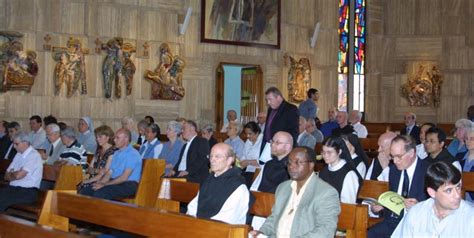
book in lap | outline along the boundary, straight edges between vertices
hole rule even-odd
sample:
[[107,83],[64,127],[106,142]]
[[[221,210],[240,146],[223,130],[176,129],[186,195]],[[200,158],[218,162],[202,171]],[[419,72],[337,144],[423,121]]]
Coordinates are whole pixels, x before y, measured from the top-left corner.
[[395,214],[400,215],[401,211],[405,208],[404,202],[404,198],[402,196],[395,192],[391,191],[388,191],[383,193],[379,196],[377,200],[373,198],[365,198],[364,201],[368,203],[382,206],[390,210],[395,213]]

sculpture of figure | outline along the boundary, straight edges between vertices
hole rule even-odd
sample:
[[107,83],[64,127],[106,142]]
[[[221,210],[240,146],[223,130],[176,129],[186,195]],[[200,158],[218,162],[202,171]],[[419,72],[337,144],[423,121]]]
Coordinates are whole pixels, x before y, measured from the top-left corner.
[[136,70],[136,68],[132,60],[131,59],[131,54],[136,51],[135,47],[131,44],[127,42],[122,45],[123,61],[122,74],[125,79],[126,87],[126,94],[127,96],[131,95],[133,84],[133,77]]
[[290,100],[296,102],[300,102],[305,100],[307,95],[306,94],[307,90],[309,90],[309,84],[311,80],[311,68],[310,63],[308,58],[302,58],[298,61],[290,56],[285,56],[285,58],[289,58],[290,62],[290,68],[288,72],[288,87]]
[[24,90],[30,92],[32,86],[35,78],[38,73],[38,65],[36,61],[36,53],[30,50],[26,51],[23,51],[23,46],[21,42],[15,40],[15,38],[24,36],[21,33],[12,31],[0,31],[0,35],[8,38],[8,41],[4,43],[0,46],[0,86],[2,91],[6,91],[12,89]]
[[107,54],[103,62],[102,70],[104,86],[104,92],[106,98],[111,98],[112,92],[112,85],[115,80],[115,96],[120,99],[121,95],[120,77],[122,73],[123,58],[122,55],[121,46],[123,42],[123,39],[117,37],[108,41],[103,47],[107,52]]
[[173,56],[169,47],[167,43],[162,43],[160,47],[160,62],[154,71],[147,70],[144,77],[152,82],[152,99],[157,99],[180,100],[184,97],[185,91],[183,85],[182,87],[183,70],[185,66],[185,60],[178,56]]
[[412,77],[407,80],[409,81],[401,86],[401,94],[407,98],[411,106],[425,106],[432,105],[436,107],[439,106],[440,100],[440,89],[442,82],[442,77],[439,71],[437,66],[433,66],[430,73],[429,67],[424,65],[420,65],[417,70],[416,74]]
[[55,91],[55,95],[59,95],[61,88],[62,84],[65,83],[67,88],[67,97],[73,96],[78,89],[80,83],[81,89],[81,94],[87,94],[86,75],[85,70],[85,60],[84,55],[82,49],[82,44],[79,39],[71,38],[67,41],[67,49],[59,48],[59,52],[56,52],[53,56],[54,60],[58,62],[55,67],[54,73]]

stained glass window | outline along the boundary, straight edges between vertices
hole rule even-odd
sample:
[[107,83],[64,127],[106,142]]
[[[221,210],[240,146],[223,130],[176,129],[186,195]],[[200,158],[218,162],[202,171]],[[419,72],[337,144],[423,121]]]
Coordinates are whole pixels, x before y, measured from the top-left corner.
[[[353,108],[362,111],[364,110],[365,56],[366,22],[366,0],[339,0],[339,27],[338,31],[340,40],[338,59],[338,109],[347,111],[347,100],[348,80],[353,79],[353,99]],[[350,8],[350,4],[352,1],[354,5],[354,13],[351,15]],[[350,22],[354,22],[354,31],[350,32]],[[353,67],[353,77],[349,75],[349,67]],[[352,61],[349,57],[351,50],[354,54],[354,58]],[[350,46],[351,38],[352,36],[354,44]],[[348,18],[353,17],[353,20]]]

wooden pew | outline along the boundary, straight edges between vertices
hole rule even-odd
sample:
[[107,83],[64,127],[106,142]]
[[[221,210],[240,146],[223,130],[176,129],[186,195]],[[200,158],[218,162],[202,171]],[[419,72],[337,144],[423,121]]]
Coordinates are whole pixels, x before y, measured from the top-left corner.
[[[55,182],[54,190],[76,190],[76,186],[82,181],[82,168],[79,166],[70,166],[66,165],[61,167],[59,173],[56,173],[56,168],[51,165],[43,165],[43,180]],[[45,191],[39,191],[38,198],[37,202],[30,204],[19,204],[11,206],[7,211],[8,214],[13,214],[30,219],[36,220],[40,213],[46,193]]]
[[463,172],[462,175],[462,197],[465,198],[465,193],[468,192],[474,192],[474,172]]
[[128,203],[133,204],[144,207],[152,208],[155,206],[158,195],[161,185],[161,177],[165,171],[165,161],[160,159],[144,159],[142,167],[142,172],[136,195],[132,198],[124,199],[123,201]]
[[[358,199],[362,200],[368,198],[378,199],[379,196],[383,193],[387,191],[389,191],[389,187],[388,182],[379,181],[371,180],[364,180],[358,194]],[[369,217],[368,220],[368,227],[371,227],[376,224],[382,220],[382,218],[377,218]]]
[[199,183],[186,182],[185,179],[177,179],[163,178],[160,193],[155,206],[156,208],[175,212],[179,212],[180,207],[180,203],[189,203],[197,194],[199,190]]
[[200,219],[176,213],[141,207],[133,205],[67,193],[54,191],[49,191],[43,207],[41,215],[38,223],[42,225],[46,225],[62,231],[68,231],[69,227],[69,219],[73,219],[111,228],[139,235],[153,237],[207,237],[211,238],[230,237],[247,237],[248,231],[248,225],[233,225],[204,219]]
[[338,230],[344,230],[346,233],[346,238],[363,238],[367,237],[368,221],[368,209],[367,205],[353,204],[349,204],[341,203],[341,212],[338,219]]
[[28,238],[32,237],[55,238],[68,238],[85,237],[89,237],[57,230],[51,229],[26,220],[2,214],[0,214],[0,237],[5,238]]
[[378,138],[361,138],[360,141],[361,144],[368,157],[373,158],[377,157],[378,153]]

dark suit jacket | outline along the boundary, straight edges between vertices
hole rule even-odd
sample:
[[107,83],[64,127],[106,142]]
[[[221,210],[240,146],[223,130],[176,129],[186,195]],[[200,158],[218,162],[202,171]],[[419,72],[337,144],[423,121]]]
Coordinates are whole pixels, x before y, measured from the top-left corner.
[[275,116],[272,121],[271,125],[269,125],[268,120],[269,120],[272,109],[269,107],[267,111],[267,120],[265,124],[264,134],[266,130],[270,130],[271,139],[270,137],[268,140],[265,137],[263,138],[260,152],[262,152],[267,142],[272,139],[275,133],[279,131],[283,131],[287,132],[291,134],[293,138],[293,146],[297,146],[297,139],[299,134],[298,130],[299,124],[299,112],[296,106],[285,101],[284,100],[279,107]]
[[0,159],[2,159],[6,157],[6,154],[9,148],[12,143],[12,142],[8,136],[6,135],[1,138],[0,139]]
[[[419,128],[416,124],[411,131],[409,135],[411,136],[416,140],[416,144],[420,144],[421,143],[420,138],[420,126]],[[402,131],[399,133],[402,135],[407,135],[407,127],[404,127]]]
[[[186,170],[188,173],[187,177],[187,181],[191,182],[200,183],[206,179],[209,174],[209,159],[207,158],[210,150],[208,141],[202,137],[196,136],[192,142],[189,148],[186,159]],[[180,154],[179,159],[174,168],[174,171],[176,171],[176,176],[179,172],[178,169],[181,162],[182,156],[183,156],[186,145],[184,145],[181,150]]]

